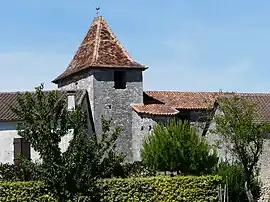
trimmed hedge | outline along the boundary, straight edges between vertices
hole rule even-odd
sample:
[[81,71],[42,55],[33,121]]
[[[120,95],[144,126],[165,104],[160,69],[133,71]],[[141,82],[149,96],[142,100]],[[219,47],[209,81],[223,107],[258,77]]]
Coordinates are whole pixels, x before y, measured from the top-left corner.
[[23,201],[29,201],[38,202],[36,201],[43,202],[50,202],[55,201],[52,196],[48,193],[48,191],[42,182],[1,182],[0,180],[0,201],[12,202]]
[[167,177],[161,176],[163,177],[138,178],[116,179],[107,179],[102,181],[101,186],[103,193],[101,201],[107,202],[134,201],[189,201],[195,202],[196,201],[218,201],[218,193],[217,186],[220,182],[221,178],[217,176],[185,176]]
[[[217,186],[220,182],[221,178],[217,176],[202,176],[198,177],[192,176],[183,176],[169,177],[159,176],[161,177],[139,178],[115,179],[107,179],[98,181],[100,187],[102,191],[100,201],[107,202],[138,201],[193,201],[191,202],[200,201],[218,201],[218,195]],[[41,201],[43,202],[56,201],[49,193],[43,183],[39,182],[0,182],[0,201]]]

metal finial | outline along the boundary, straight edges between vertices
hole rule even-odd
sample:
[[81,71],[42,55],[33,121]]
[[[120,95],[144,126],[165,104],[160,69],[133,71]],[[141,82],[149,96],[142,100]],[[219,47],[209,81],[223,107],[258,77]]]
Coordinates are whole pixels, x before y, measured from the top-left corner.
[[99,16],[99,13],[100,7],[96,7],[96,15]]

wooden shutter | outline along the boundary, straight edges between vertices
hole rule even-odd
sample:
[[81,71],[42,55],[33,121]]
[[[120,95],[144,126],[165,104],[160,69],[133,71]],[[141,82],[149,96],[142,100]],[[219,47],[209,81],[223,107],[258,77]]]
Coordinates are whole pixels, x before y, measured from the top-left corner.
[[22,139],[22,153],[26,159],[27,158],[29,161],[30,159],[31,156],[29,155],[31,154],[30,149],[30,143],[24,139]]
[[14,138],[14,164],[17,165],[21,162],[20,161],[18,157],[18,153],[22,154],[24,157],[30,160],[30,146],[29,141],[28,143],[25,139],[21,138]]
[[19,152],[21,155],[22,151],[22,138],[14,138],[14,164],[17,165],[20,163],[18,156]]

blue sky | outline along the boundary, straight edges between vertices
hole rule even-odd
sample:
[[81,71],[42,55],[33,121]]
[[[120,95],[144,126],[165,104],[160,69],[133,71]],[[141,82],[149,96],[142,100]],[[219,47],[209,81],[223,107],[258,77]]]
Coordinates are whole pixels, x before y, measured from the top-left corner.
[[50,82],[66,68],[95,15],[95,6],[101,6],[101,12],[118,38],[135,60],[150,67],[144,74],[144,90],[204,91],[218,91],[257,92],[269,92],[270,86],[270,11],[270,1],[264,0],[259,1],[247,0],[228,0],[224,1],[208,0],[204,1],[172,0],[168,1],[160,0],[140,0],[132,1],[116,0],[112,1],[106,0],[14,0],[5,1],[1,0],[0,11],[0,91],[12,91],[33,90],[35,86],[44,83],[47,89],[56,88]]

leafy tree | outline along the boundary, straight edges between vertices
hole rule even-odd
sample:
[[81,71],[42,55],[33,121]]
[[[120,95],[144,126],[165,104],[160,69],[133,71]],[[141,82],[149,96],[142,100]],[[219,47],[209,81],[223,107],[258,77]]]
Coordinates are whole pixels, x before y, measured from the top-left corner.
[[252,184],[257,174],[258,168],[258,162],[263,150],[263,133],[269,132],[269,122],[261,122],[259,119],[259,115],[256,109],[256,104],[251,102],[244,98],[235,96],[231,96],[229,97],[225,97],[218,99],[219,104],[219,108],[222,113],[221,113],[215,117],[216,128],[214,132],[221,135],[222,139],[233,157],[236,157],[236,161],[239,162],[243,169],[244,174],[248,189],[252,191]]
[[[222,177],[222,184],[227,186],[228,190],[228,197],[229,201],[238,202],[248,201],[245,188],[245,176],[242,165],[236,164],[232,164],[228,162],[221,162],[213,173],[217,175]],[[253,178],[251,186],[251,190],[253,194],[254,199],[258,199],[260,195],[260,182],[258,178]]]
[[[72,200],[80,195],[90,197],[91,200],[97,200],[97,194],[96,179],[101,177],[114,175],[121,165],[123,158],[115,153],[115,141],[121,132],[120,128],[110,129],[110,122],[102,118],[103,128],[102,141],[98,143],[95,135],[89,136],[87,130],[86,117],[83,111],[78,107],[72,111],[68,111],[66,105],[66,99],[64,95],[56,91],[44,92],[41,87],[36,89],[35,93],[30,93],[18,94],[18,105],[13,107],[13,110],[22,121],[18,126],[18,134],[30,142],[32,148],[39,153],[42,163],[38,166],[24,159],[21,164],[27,170],[38,173],[40,180],[44,181],[51,193],[58,197],[60,201]],[[61,138],[69,133],[72,133],[73,137],[66,151],[62,153],[59,145]]]
[[155,126],[153,131],[146,139],[143,144],[141,154],[143,162],[150,167],[158,171],[168,171],[180,173],[197,174],[206,173],[210,171],[216,164],[218,159],[215,150],[210,147],[206,140],[201,137],[196,133],[194,129],[190,127],[189,123],[186,121],[171,121],[165,124],[159,124]]

